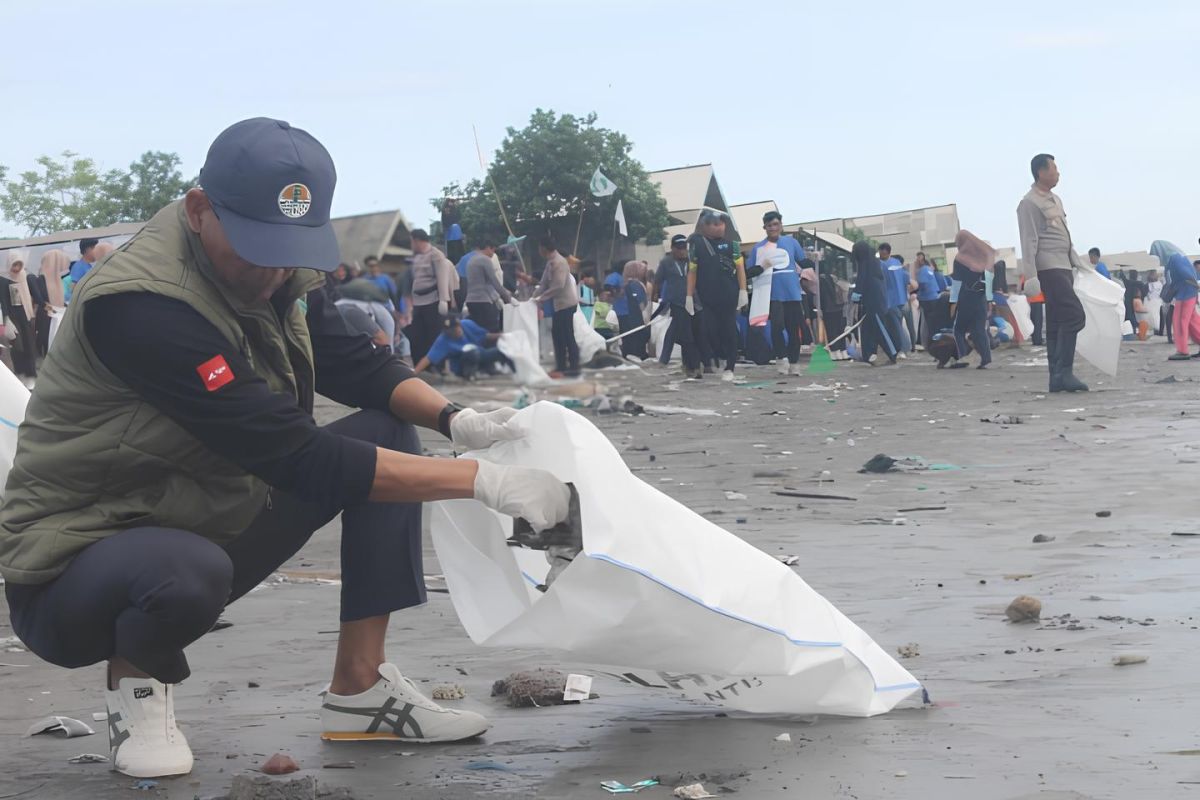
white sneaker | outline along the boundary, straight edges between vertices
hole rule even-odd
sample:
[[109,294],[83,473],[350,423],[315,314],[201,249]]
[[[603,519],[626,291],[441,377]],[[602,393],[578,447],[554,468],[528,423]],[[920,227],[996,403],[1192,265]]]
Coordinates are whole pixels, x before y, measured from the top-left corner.
[[800,352],[803,354],[810,354],[814,351],[812,345],[802,345],[800,348]]
[[777,362],[777,371],[779,375],[789,375],[789,366],[788,362],[784,359],[778,359]]
[[897,358],[900,360],[907,360],[908,357],[906,352],[901,351],[897,353]]
[[327,741],[385,740],[420,743],[460,741],[481,735],[490,728],[490,723],[482,716],[472,712],[443,708],[421,694],[413,682],[403,677],[395,664],[385,663],[379,666],[381,680],[369,690],[353,696],[343,696],[326,692],[320,713],[323,730],[321,738]]
[[726,370],[722,373],[721,380],[724,382],[732,382],[734,379],[734,372],[731,370]]
[[118,690],[106,690],[110,755],[113,770],[135,778],[152,778],[190,773],[193,765],[193,756],[185,738],[176,726],[173,707],[173,687],[149,678],[125,678],[120,680]]
[[802,366],[798,363],[790,365],[789,373],[794,376],[798,376],[803,374]]

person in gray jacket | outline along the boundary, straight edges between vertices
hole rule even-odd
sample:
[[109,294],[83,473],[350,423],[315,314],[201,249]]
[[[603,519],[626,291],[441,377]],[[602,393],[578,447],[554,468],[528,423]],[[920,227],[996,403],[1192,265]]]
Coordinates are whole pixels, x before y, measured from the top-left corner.
[[471,319],[490,333],[500,333],[502,329],[502,319],[499,306],[499,302],[510,303],[515,306],[519,303],[504,286],[495,268],[494,256],[496,251],[496,244],[492,240],[484,239],[474,252],[467,264],[467,289],[465,297],[465,303]]

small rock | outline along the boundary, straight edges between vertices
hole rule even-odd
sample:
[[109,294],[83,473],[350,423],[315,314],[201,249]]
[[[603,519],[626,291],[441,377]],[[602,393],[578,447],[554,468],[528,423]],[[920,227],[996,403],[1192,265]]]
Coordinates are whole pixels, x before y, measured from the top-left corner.
[[895,777],[900,778],[908,777],[908,772],[903,770],[897,771],[894,775]]
[[744,524],[747,522],[747,518],[743,517],[738,517],[734,520],[738,524]]
[[773,741],[780,742],[791,742],[792,740],[790,733],[784,732],[775,737]]
[[259,770],[266,775],[282,775],[297,771],[301,768],[296,761],[287,755],[277,752],[266,761]]
[[1042,608],[1042,603],[1039,599],[1026,595],[1021,595],[1012,601],[1005,612],[1008,619],[1012,622],[1019,622],[1034,621],[1040,619]]
[[898,647],[897,652],[901,658],[912,658],[917,657],[920,655],[918,643],[909,643]]
[[1056,537],[1052,535],[1042,534],[1038,534],[1033,537],[1033,543],[1046,543],[1055,541]]
[[248,688],[254,689],[255,688],[260,688],[260,684],[256,682],[252,681],[248,681]]
[[466,690],[460,684],[446,684],[435,686],[431,692],[432,699],[437,700],[459,700],[464,699],[467,695]]
[[506,678],[495,682],[492,689],[492,696],[505,696],[509,706],[514,708],[529,707],[538,707],[564,704],[563,695],[568,677],[560,671],[549,669],[536,669],[513,673]]
[[1107,518],[1112,516],[1112,512],[1109,510],[1103,510],[1095,512],[1095,516],[1099,518]]
[[686,800],[702,800],[706,798],[714,798],[718,796],[706,791],[701,782],[675,788],[673,792],[674,797]]
[[1119,656],[1114,657],[1112,663],[1116,666],[1123,666],[1147,663],[1149,656],[1137,654],[1124,654]]

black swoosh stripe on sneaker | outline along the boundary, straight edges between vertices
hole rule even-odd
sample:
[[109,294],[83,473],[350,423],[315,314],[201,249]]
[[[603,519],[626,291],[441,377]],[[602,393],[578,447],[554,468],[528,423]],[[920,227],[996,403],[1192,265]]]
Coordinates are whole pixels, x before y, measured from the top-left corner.
[[412,714],[414,704],[406,704],[399,710],[395,709],[396,697],[389,697],[382,707],[375,709],[337,706],[327,703],[323,704],[323,708],[340,713],[372,718],[366,729],[365,733],[376,733],[382,724],[386,723],[396,736],[419,739],[424,738],[421,727]]

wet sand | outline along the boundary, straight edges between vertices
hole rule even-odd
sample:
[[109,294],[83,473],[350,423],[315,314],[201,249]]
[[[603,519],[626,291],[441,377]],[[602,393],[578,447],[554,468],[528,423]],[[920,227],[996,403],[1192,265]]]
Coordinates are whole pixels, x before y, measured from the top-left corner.
[[[1193,506],[1200,450],[1200,363],[1168,363],[1162,342],[1122,346],[1122,376],[1110,380],[1084,365],[1078,372],[1095,390],[1087,395],[1045,395],[1046,371],[1029,349],[1000,351],[991,370],[939,371],[921,354],[893,369],[841,364],[832,375],[779,378],[771,366],[740,369],[746,384],[682,383],[659,367],[594,374],[592,381],[615,398],[630,393],[640,404],[708,409],[722,416],[593,416],[641,478],[771,554],[799,556],[796,571],[890,651],[915,642],[920,654],[902,661],[925,684],[934,703],[870,719],[749,717],[683,701],[668,692],[624,685],[557,654],[478,649],[465,637],[447,594],[432,591],[429,605],[393,616],[389,655],[414,680],[461,683],[469,693],[461,705],[487,714],[495,725],[481,740],[452,746],[321,743],[316,709],[332,661],[338,602],[337,574],[338,530],[329,525],[285,569],[292,579],[265,585],[226,611],[233,627],[209,635],[188,650],[194,674],[177,692],[177,716],[197,755],[192,775],[160,781],[152,795],[171,798],[220,797],[239,771],[255,768],[277,750],[289,753],[324,785],[351,787],[359,798],[606,798],[599,781],[661,777],[668,788],[647,789],[641,797],[668,797],[672,787],[699,777],[711,792],[750,798],[1200,798],[1200,738],[1195,670],[1200,614],[1200,539],[1171,533],[1200,533]],[[79,752],[107,753],[104,723],[90,720],[103,706],[101,665],[72,672],[44,665],[29,653],[0,651],[0,797],[98,798],[144,796],[105,765],[68,765]],[[595,674],[598,699],[576,706],[510,710],[488,696],[493,680],[534,665]],[[98,734],[78,739],[20,738],[32,721],[51,712],[84,719]],[[511,403],[512,386],[498,380],[468,387],[449,381],[442,391],[471,403]],[[875,453],[916,457],[943,468],[876,475],[856,472]],[[1003,610],[1019,594],[1032,594],[1043,601],[1042,623],[1010,625]],[[854,502],[789,497],[777,491],[853,496]],[[1116,668],[1111,661],[1121,654],[1149,655],[1148,663]],[[996,414],[1020,416],[1022,424],[981,423]],[[424,439],[432,452],[448,452],[445,443],[433,434]],[[426,548],[427,573],[440,573],[432,548]],[[726,489],[746,494],[747,500],[726,501]],[[344,412],[322,405],[322,421]],[[12,635],[4,608],[0,638]],[[1036,533],[1056,539],[1035,545]]]

